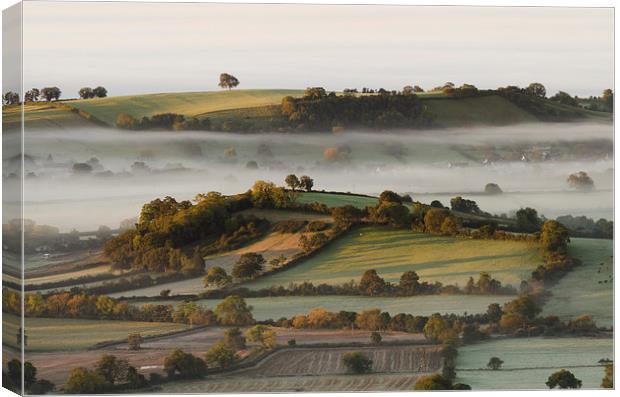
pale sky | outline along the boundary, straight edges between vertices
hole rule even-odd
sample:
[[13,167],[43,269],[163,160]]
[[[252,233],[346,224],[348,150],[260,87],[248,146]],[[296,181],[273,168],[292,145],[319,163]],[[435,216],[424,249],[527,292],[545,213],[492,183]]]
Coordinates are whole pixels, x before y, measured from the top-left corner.
[[60,87],[64,97],[76,97],[79,87],[104,85],[112,95],[160,92],[216,90],[219,74],[224,71],[234,75],[241,81],[240,88],[304,88],[308,86],[322,86],[330,90],[365,86],[398,90],[409,83],[431,88],[447,81],[472,83],[481,88],[493,88],[510,84],[524,86],[535,80],[545,84],[550,95],[560,90],[579,95],[597,95],[613,84],[613,10],[609,8],[557,8],[277,5],[138,3],[73,3],[28,1],[24,5],[24,70],[25,88],[53,85]]

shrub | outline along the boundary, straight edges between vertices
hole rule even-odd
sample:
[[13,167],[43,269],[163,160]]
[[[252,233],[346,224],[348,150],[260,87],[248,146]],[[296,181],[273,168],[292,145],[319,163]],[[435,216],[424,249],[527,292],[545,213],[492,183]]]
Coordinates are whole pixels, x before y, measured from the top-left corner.
[[344,354],[342,358],[342,362],[349,371],[357,374],[361,374],[371,372],[372,368],[373,361],[361,352],[349,352]]

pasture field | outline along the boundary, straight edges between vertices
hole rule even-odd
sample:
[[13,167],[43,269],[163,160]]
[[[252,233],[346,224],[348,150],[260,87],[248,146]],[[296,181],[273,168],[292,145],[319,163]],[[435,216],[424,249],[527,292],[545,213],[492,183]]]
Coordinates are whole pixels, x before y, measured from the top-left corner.
[[66,104],[79,109],[84,110],[110,125],[114,125],[118,114],[123,112],[139,118],[160,113],[175,113],[187,116],[201,117],[211,112],[241,108],[249,108],[268,105],[279,105],[283,97],[290,95],[298,96],[303,94],[303,90],[286,90],[282,89],[264,90],[247,90],[198,92],[166,93],[129,96],[122,96],[71,101]]
[[[209,392],[306,391],[360,391],[383,390],[411,390],[418,376],[437,371],[441,365],[437,346],[399,346],[395,347],[333,348],[301,348],[281,350],[265,358],[252,368],[236,371],[226,376],[214,376],[207,380],[184,382],[172,382],[163,385],[162,391],[166,393]],[[342,363],[342,355],[349,351],[362,351],[373,360],[373,373],[364,375],[348,375]]]
[[[545,382],[552,373],[564,368],[571,371],[579,379],[583,381],[583,388],[600,388],[600,384],[604,374],[603,366],[599,366],[598,361],[603,358],[613,359],[613,338],[538,338],[506,339],[496,340],[460,347],[456,365],[457,377],[456,381],[468,384],[475,390],[502,389],[547,389]],[[490,358],[495,356],[505,361],[501,370],[491,372],[485,367]]]
[[352,205],[358,208],[364,208],[368,206],[373,206],[378,203],[378,199],[373,197],[354,195],[335,194],[316,192],[303,192],[297,197],[296,202],[303,204],[317,202],[327,205],[329,207],[338,207],[346,205]]
[[248,288],[259,289],[277,285],[287,286],[291,283],[298,283],[306,281],[314,283],[341,284],[353,280],[359,280],[364,272],[369,269],[375,269],[386,281],[397,282],[404,271],[415,270],[423,281],[464,285],[470,276],[477,278],[480,272],[485,271],[503,283],[518,286],[522,279],[526,279],[542,260],[537,246],[532,243],[509,241],[465,240],[448,237],[439,237],[410,231],[370,226],[355,229],[339,239],[313,257],[286,271],[267,276],[246,284]]
[[[252,314],[256,320],[278,319],[283,316],[289,318],[296,315],[305,314],[316,307],[336,312],[342,310],[358,312],[370,309],[378,308],[393,315],[400,313],[408,313],[414,315],[430,315],[438,312],[447,314],[480,313],[486,312],[489,304],[494,303],[502,304],[516,297],[508,295],[495,296],[489,295],[428,295],[424,296],[402,297],[335,296],[297,296],[246,298],[246,302],[253,307]],[[220,303],[222,299],[204,299],[196,301],[206,308],[213,309]],[[178,304],[179,301],[168,300],[155,302],[141,301],[135,301],[136,306],[146,303],[173,304]]]
[[597,239],[572,238],[569,247],[570,255],[583,261],[582,266],[576,267],[551,288],[552,297],[544,305],[542,315],[557,315],[564,321],[583,314],[590,315],[599,326],[613,327],[614,306],[613,293],[613,281],[614,277],[613,266],[613,240]]
[[[148,336],[187,329],[189,325],[169,323],[99,320],[91,320],[44,318],[25,318],[25,332],[27,336],[26,351],[66,351],[86,349],[100,342],[124,339],[131,333],[139,333],[143,336]],[[3,343],[16,347],[16,326],[19,322],[14,315],[3,313]]]
[[[58,107],[53,104],[43,102],[27,103],[24,107],[24,120],[25,128],[30,129],[47,129],[57,131],[58,129],[79,128],[91,128],[95,125],[76,113],[62,107]],[[21,126],[21,106],[3,106],[3,127],[6,131],[13,130],[18,131]]]

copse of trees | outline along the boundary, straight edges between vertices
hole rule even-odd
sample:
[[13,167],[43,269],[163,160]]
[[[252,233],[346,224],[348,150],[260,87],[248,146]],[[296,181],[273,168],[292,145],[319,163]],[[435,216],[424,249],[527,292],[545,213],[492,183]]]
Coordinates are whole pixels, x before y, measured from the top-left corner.
[[569,187],[582,191],[590,191],[594,189],[594,182],[590,176],[584,171],[579,171],[568,176],[567,181]]
[[45,87],[40,90],[40,94],[42,98],[49,102],[53,100],[59,100],[60,97],[62,92],[61,91],[58,87]]
[[563,91],[560,91],[548,99],[552,101],[557,102],[564,105],[575,106],[579,106],[579,104],[576,97],[573,97],[569,94]]
[[428,124],[430,116],[421,104],[417,96],[410,94],[393,94],[366,96],[338,96],[333,93],[327,94],[321,86],[306,89],[303,98],[285,97],[282,102],[281,109],[283,115],[287,117],[291,125],[304,129],[330,130],[334,127],[355,127],[378,128],[403,127],[414,127]]
[[130,130],[211,130],[211,123],[209,118],[198,119],[194,117],[187,117],[183,115],[174,113],[166,113],[156,114],[150,117],[144,117],[139,120],[132,116],[126,113],[118,113],[115,124],[118,128]]
[[556,218],[557,221],[569,229],[570,235],[576,237],[582,237],[605,238],[609,239],[613,238],[613,222],[602,218],[595,222],[593,219],[582,216],[577,216],[567,215]]
[[19,95],[18,93],[12,91],[8,91],[4,93],[2,98],[5,105],[9,105],[18,104],[20,100]]

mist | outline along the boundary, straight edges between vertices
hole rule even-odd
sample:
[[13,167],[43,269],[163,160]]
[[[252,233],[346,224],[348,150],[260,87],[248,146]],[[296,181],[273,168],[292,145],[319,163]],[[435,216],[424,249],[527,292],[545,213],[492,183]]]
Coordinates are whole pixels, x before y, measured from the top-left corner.
[[[315,181],[315,190],[377,194],[386,189],[411,194],[415,200],[426,202],[438,199],[446,206],[457,193],[477,201],[483,210],[498,214],[509,214],[528,205],[548,217],[569,214],[611,219],[613,212],[613,130],[611,124],[593,123],[550,124],[546,123],[498,127],[364,132],[284,134],[244,134],[201,132],[128,132],[109,129],[67,130],[27,130],[25,139],[26,179],[24,183],[25,217],[39,223],[58,227],[63,231],[74,229],[87,232],[103,224],[116,229],[121,220],[137,216],[142,204],[157,197],[172,196],[178,199],[190,199],[198,193],[213,191],[229,194],[247,191],[258,178],[281,184],[288,173],[309,174]],[[594,180],[596,191],[585,193],[571,191],[566,182],[567,175],[578,171],[586,171]],[[500,185],[505,194],[495,196],[483,195],[484,186],[491,181]],[[5,159],[4,183],[7,189],[16,186],[17,180],[9,174],[14,171]],[[75,163],[89,163],[92,169],[85,172],[74,171]],[[337,156],[326,156],[326,148],[333,148]]]

